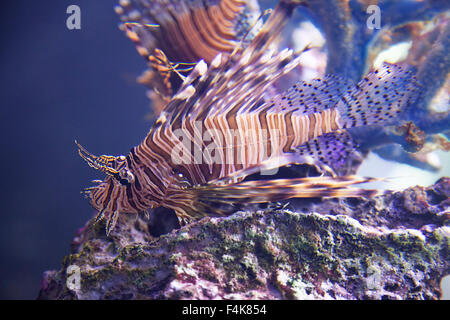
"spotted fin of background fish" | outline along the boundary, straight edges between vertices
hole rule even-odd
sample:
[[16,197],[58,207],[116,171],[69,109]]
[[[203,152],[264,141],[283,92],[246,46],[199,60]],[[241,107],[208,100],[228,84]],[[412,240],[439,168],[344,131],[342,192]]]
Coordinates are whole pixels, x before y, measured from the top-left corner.
[[[300,156],[307,158],[307,157],[311,158],[311,162],[319,167],[319,169],[328,168],[330,170],[318,170],[324,172],[332,171],[332,174],[341,175],[354,174],[354,163],[358,163],[362,161],[362,155],[358,152],[359,147],[354,141],[351,135],[345,131],[338,131],[325,134],[309,141],[300,146],[296,150]],[[352,162],[348,160],[352,158]]]
[[[208,64],[201,60],[186,78],[159,117],[142,143],[132,149],[128,155],[116,157],[121,161],[119,172],[108,170],[102,162],[102,172],[114,172],[97,185],[87,190],[92,206],[99,211],[98,218],[107,220],[107,233],[111,232],[120,213],[139,213],[161,206],[175,211],[181,223],[208,215],[224,215],[233,213],[221,211],[214,203],[265,202],[300,197],[346,197],[373,196],[377,191],[360,189],[352,186],[374,180],[351,175],[340,177],[336,175],[293,179],[278,179],[274,176],[265,180],[243,181],[246,177],[262,170],[270,170],[283,166],[306,163],[328,170],[336,171],[338,161],[352,145],[346,142],[345,133],[346,128],[390,124],[416,95],[420,88],[408,68],[386,64],[379,69],[371,71],[362,81],[356,84],[331,76],[306,82],[299,82],[289,90],[272,98],[264,98],[266,90],[279,78],[299,65],[299,56],[291,50],[278,51],[273,45],[297,3],[285,0],[279,3],[260,31],[246,48],[227,55],[219,54]],[[197,161],[196,150],[205,150],[214,142],[214,161],[209,161],[212,153]],[[99,157],[83,152],[90,162],[100,159],[112,159],[105,156]],[[218,133],[206,141],[201,134],[206,131]],[[183,161],[172,152],[181,146]],[[230,136],[230,132],[237,133],[237,140]],[[189,141],[190,149],[182,141]],[[334,149],[335,144],[342,147]],[[178,135],[181,130],[183,138]]]

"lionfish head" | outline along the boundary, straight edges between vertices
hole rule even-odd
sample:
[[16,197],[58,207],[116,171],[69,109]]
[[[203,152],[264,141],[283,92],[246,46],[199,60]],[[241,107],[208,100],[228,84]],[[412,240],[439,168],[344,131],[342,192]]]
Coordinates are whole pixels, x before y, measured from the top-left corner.
[[125,186],[135,181],[134,175],[128,167],[127,159],[128,158],[122,155],[120,156],[110,156],[106,155],[98,156],[94,155],[89,152],[82,146],[75,140],[75,144],[77,145],[79,154],[89,165],[95,169],[107,174],[116,180],[121,184]]
[[135,178],[128,164],[127,157],[123,156],[97,156],[90,153],[76,141],[75,142],[78,148],[79,155],[87,162],[89,166],[106,174],[105,180],[93,180],[96,185],[86,188],[82,191],[89,200],[94,209],[99,211],[97,220],[105,218],[109,220],[118,212],[136,213],[137,211],[128,200],[127,194],[127,190],[131,184],[135,182]]

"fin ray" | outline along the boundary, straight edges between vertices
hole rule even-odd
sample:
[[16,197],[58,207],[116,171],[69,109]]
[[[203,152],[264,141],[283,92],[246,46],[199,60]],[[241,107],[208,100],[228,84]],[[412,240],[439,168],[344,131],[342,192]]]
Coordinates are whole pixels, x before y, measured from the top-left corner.
[[228,185],[212,186],[201,186],[194,189],[197,194],[199,201],[226,203],[260,203],[284,200],[292,198],[336,197],[372,197],[380,193],[376,190],[354,188],[350,186],[358,184],[378,181],[379,179],[367,177],[350,176],[336,177],[315,177],[288,179],[261,180],[242,182]]

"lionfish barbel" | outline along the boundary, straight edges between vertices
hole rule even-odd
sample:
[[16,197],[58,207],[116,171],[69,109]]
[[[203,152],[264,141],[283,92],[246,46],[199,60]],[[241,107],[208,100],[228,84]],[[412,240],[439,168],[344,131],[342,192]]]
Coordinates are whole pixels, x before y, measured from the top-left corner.
[[[373,181],[375,179],[351,175],[337,176],[333,168],[334,163],[346,156],[354,146],[350,143],[346,129],[363,126],[389,124],[413,99],[419,87],[412,72],[400,66],[385,64],[379,69],[371,71],[357,84],[333,76],[307,81],[300,81],[283,93],[271,96],[267,93],[276,81],[298,66],[301,54],[287,49],[278,52],[273,45],[298,2],[285,0],[280,1],[263,26],[246,47],[237,45],[234,49],[197,62],[165,107],[141,144],[135,147],[125,156],[94,156],[77,143],[79,155],[92,167],[106,173],[106,178],[84,191],[98,213],[96,221],[105,219],[107,235],[113,229],[120,213],[147,213],[150,208],[164,207],[174,210],[182,224],[207,215],[230,215],[219,204],[262,203],[293,198],[328,197],[371,197],[376,191],[357,188],[352,185]],[[325,175],[314,177],[243,181],[248,175],[296,164],[315,165]],[[226,3],[241,5],[242,1],[221,0]]]

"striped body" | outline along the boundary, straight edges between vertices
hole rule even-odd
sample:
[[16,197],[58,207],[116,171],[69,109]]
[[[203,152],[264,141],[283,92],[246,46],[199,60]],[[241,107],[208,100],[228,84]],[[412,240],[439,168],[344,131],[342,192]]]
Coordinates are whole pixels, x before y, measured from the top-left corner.
[[[127,158],[127,168],[135,175],[135,183],[125,185],[117,184],[113,178],[109,178],[103,183],[107,186],[104,192],[94,193],[92,203],[95,208],[101,211],[105,206],[112,205],[106,210],[133,213],[138,213],[154,207],[163,206],[175,210],[180,218],[191,218],[197,215],[189,209],[195,207],[195,198],[188,192],[183,192],[188,188],[204,185],[211,181],[229,177],[229,182],[238,182],[245,177],[233,179],[233,175],[238,172],[259,165],[267,160],[280,158],[283,154],[295,152],[295,148],[325,133],[332,132],[339,128],[337,111],[330,109],[322,112],[305,115],[295,115],[295,113],[271,113],[267,111],[255,111],[251,114],[238,116],[231,122],[208,118],[203,122],[205,128],[217,130],[224,137],[223,141],[231,140],[231,137],[226,138],[227,132],[234,129],[240,134],[243,144],[217,142],[217,146],[223,144],[216,163],[194,163],[194,150],[190,155],[190,159],[187,163],[175,164],[171,161],[174,148],[181,144],[179,140],[168,138],[172,136],[170,127],[161,126],[151,131],[142,144],[133,148]],[[263,131],[268,132],[268,136],[263,138],[257,134]],[[242,159],[236,161],[238,151],[242,153]],[[247,132],[253,132],[254,136],[247,136]],[[229,151],[225,150],[228,146]]]
[[353,148],[348,136],[342,129],[359,126],[389,123],[413,98],[417,86],[411,73],[393,65],[384,65],[381,69],[369,73],[358,85],[332,76],[305,82],[299,82],[285,92],[273,97],[269,90],[278,79],[299,65],[299,56],[290,50],[277,51],[273,44],[297,4],[289,0],[280,2],[261,30],[245,49],[238,48],[230,54],[217,54],[207,65],[202,59],[186,78],[177,92],[166,106],[142,143],[132,149],[126,157],[122,156],[111,162],[109,156],[96,157],[81,148],[80,152],[90,165],[105,172],[109,177],[87,191],[93,207],[99,211],[98,219],[106,218],[108,234],[113,228],[120,213],[139,213],[161,206],[175,210],[181,222],[211,214],[230,214],[219,209],[214,203],[264,202],[295,197],[339,196],[348,197],[373,195],[373,191],[354,189],[350,185],[371,181],[371,179],[351,176],[341,177],[320,177],[285,180],[242,181],[246,176],[262,170],[270,170],[290,164],[311,164],[335,176],[335,164]]

